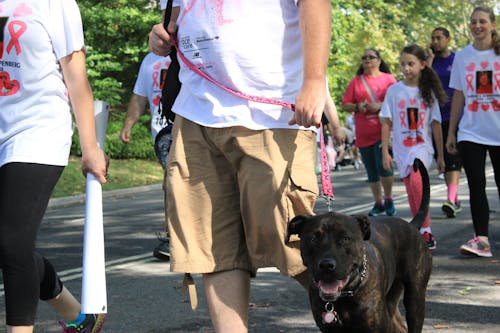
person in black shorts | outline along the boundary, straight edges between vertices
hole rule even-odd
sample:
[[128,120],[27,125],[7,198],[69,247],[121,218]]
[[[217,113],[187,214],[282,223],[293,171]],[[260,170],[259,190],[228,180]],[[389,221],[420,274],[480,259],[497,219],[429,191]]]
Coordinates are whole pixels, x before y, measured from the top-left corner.
[[[442,121],[443,142],[446,142],[449,125],[451,102],[453,94],[453,89],[449,88],[449,84],[451,72],[451,68],[456,54],[449,49],[450,33],[446,28],[438,27],[433,30],[431,37],[431,43],[428,51],[429,55],[427,61],[429,65],[433,68],[438,75],[448,96],[448,100],[445,104],[440,106]],[[445,148],[444,153],[445,169],[444,176],[447,187],[447,199],[442,206],[442,210],[450,219],[456,216],[462,211],[458,195],[458,190],[462,164],[459,154],[449,154]]]

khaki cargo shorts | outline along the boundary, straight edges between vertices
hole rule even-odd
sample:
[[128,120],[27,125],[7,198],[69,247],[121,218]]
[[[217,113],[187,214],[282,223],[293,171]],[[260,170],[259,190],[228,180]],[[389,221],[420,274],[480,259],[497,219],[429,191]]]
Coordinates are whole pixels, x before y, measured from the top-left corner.
[[313,214],[313,207],[318,194],[317,178],[315,174],[316,148],[316,135],[313,131],[284,129],[252,130],[242,127],[218,128],[206,128],[177,115],[173,130],[173,142],[170,151],[165,180],[168,225],[171,239],[171,270],[175,272],[198,273],[209,273],[237,269],[246,270],[254,274],[259,267],[277,267],[283,274],[294,276],[304,271],[299,249],[298,238],[292,238],[289,244],[284,243],[288,221],[298,214]]

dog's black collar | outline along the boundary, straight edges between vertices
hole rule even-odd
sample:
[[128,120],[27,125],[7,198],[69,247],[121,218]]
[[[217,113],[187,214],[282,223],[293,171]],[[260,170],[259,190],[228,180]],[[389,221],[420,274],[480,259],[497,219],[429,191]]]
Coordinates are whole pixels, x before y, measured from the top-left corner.
[[354,296],[355,293],[359,288],[366,277],[368,273],[367,268],[367,255],[365,254],[364,253],[363,258],[362,266],[359,268],[357,277],[359,277],[354,280],[354,282],[357,282],[355,286],[349,290],[341,291],[339,296],[338,297]]

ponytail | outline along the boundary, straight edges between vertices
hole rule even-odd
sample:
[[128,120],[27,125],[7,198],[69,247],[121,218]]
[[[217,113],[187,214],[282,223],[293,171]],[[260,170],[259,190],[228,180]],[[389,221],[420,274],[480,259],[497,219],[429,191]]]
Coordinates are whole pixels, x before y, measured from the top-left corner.
[[434,100],[434,95],[440,105],[444,105],[447,101],[448,97],[442,85],[441,81],[436,73],[431,67],[425,66],[422,70],[418,86],[423,100],[425,104],[429,107],[433,106]]
[[498,57],[500,54],[500,37],[497,31],[495,30],[493,30],[492,33],[492,45],[495,53]]

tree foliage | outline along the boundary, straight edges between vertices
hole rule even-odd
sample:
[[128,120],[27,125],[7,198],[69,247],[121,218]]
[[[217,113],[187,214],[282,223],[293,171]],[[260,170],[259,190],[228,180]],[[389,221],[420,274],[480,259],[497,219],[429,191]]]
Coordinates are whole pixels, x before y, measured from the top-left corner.
[[113,105],[125,103],[130,95],[134,84],[141,61],[148,51],[147,36],[151,29],[152,25],[159,22],[161,14],[159,7],[146,7],[151,1],[141,0],[78,0],[84,27],[85,41],[88,48],[87,59],[88,74],[96,100],[104,100]]

